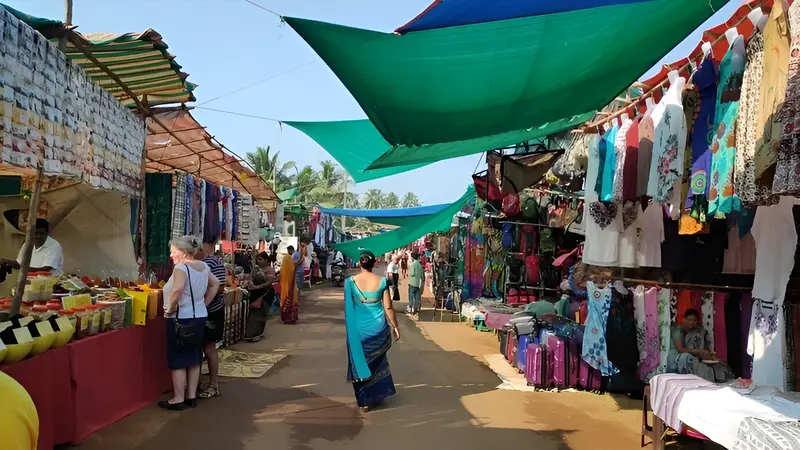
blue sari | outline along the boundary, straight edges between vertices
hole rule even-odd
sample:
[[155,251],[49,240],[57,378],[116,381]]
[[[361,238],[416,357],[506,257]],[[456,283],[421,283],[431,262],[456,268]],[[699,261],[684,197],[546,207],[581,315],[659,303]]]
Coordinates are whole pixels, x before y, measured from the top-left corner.
[[348,364],[347,380],[353,384],[354,391],[359,407],[377,407],[388,397],[396,393],[386,355],[392,343],[391,329],[385,315],[382,299],[387,287],[385,278],[377,291],[362,291],[351,277],[345,282],[345,317],[347,336]]

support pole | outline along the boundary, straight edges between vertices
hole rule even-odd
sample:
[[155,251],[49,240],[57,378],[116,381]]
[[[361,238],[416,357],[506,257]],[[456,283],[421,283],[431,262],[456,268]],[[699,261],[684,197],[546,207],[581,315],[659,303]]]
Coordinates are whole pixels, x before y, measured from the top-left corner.
[[36,220],[38,215],[38,210],[40,202],[40,197],[43,180],[43,165],[40,160],[38,164],[34,186],[33,193],[31,197],[28,213],[28,221],[25,236],[25,242],[22,248],[22,257],[19,273],[10,313],[12,317],[19,313],[20,306],[28,273],[30,269],[30,263],[32,255]]

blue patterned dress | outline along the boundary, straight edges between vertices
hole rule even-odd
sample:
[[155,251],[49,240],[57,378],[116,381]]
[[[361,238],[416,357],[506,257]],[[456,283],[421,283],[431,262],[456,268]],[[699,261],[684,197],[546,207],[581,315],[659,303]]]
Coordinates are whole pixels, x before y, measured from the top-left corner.
[[602,376],[610,376],[615,374],[619,371],[608,359],[608,352],[606,335],[612,290],[612,286],[608,285],[601,290],[590,280],[587,284],[588,296],[587,301],[588,311],[582,349],[582,358],[590,365],[601,372]]

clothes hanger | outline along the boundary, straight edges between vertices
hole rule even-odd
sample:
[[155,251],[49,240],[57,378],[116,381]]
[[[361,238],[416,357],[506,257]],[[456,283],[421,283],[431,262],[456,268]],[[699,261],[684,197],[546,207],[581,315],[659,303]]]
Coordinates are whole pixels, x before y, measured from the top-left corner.
[[729,49],[732,48],[733,45],[736,39],[739,35],[738,29],[734,27],[733,27],[726,30],[725,35],[726,39],[728,43]]
[[711,43],[709,42],[703,42],[701,48],[703,52],[703,58],[704,60],[710,57],[714,57],[712,52],[713,48]]

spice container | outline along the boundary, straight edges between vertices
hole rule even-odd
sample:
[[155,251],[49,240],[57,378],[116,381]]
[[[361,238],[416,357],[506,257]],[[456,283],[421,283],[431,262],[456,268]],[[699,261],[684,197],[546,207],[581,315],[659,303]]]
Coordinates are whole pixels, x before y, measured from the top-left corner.
[[73,309],[74,315],[77,321],[75,337],[75,339],[82,339],[88,335],[89,320],[89,316],[87,313],[86,307],[77,307]]
[[49,299],[53,297],[53,289],[59,278],[55,276],[51,276],[50,272],[39,272],[39,281],[40,279],[42,284],[41,299]]
[[73,310],[69,309],[63,309],[57,312],[59,316],[68,318],[71,324],[73,329],[77,332],[78,328],[78,318],[75,314]]
[[[42,294],[44,287],[44,279],[40,278],[39,273],[37,272],[32,272],[27,275],[26,282],[25,290],[28,294],[28,301],[40,301],[43,299]],[[49,299],[49,296],[45,298],[45,299]]]
[[48,310],[46,306],[36,305],[32,307],[29,317],[32,317],[34,321],[38,322],[41,321],[46,320],[47,316]]
[[85,307],[88,315],[89,316],[88,335],[91,336],[98,334],[100,329],[101,321],[101,314],[97,305],[89,305]]

